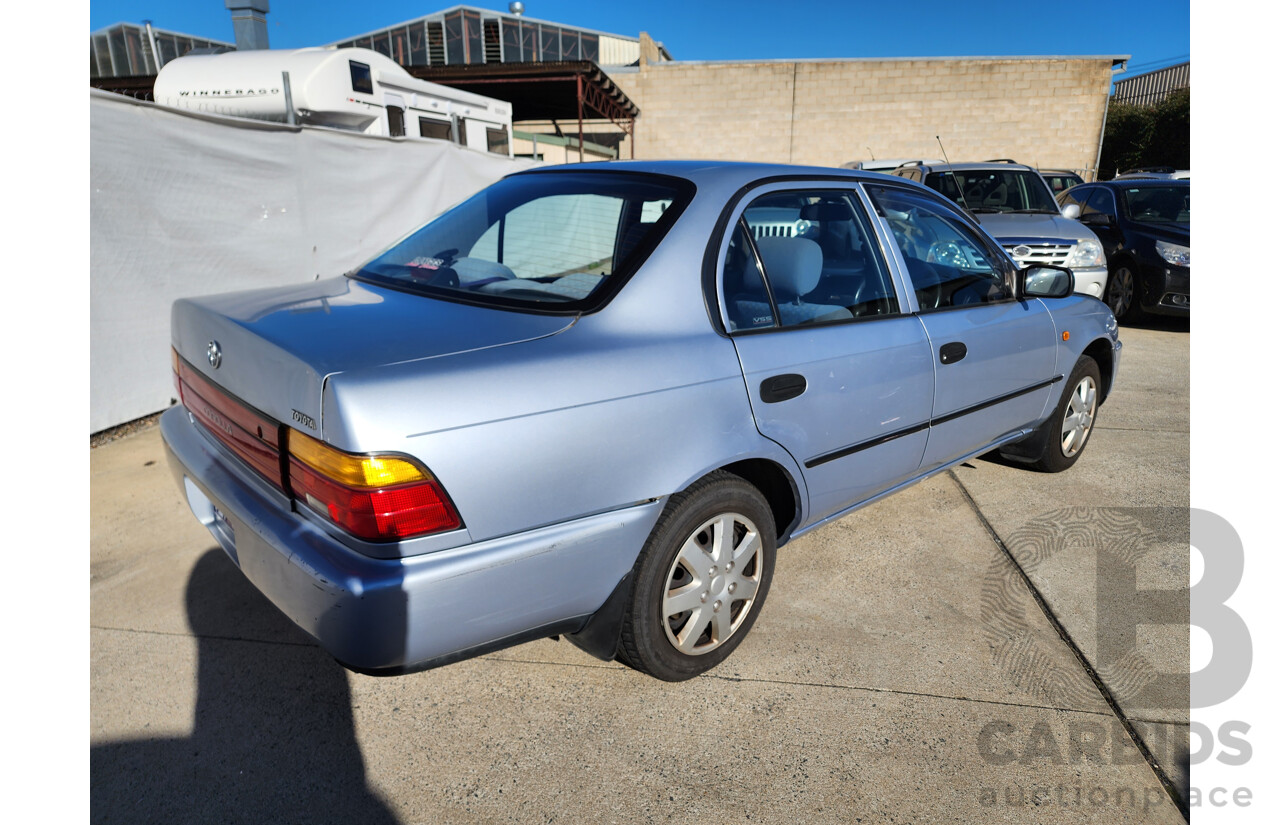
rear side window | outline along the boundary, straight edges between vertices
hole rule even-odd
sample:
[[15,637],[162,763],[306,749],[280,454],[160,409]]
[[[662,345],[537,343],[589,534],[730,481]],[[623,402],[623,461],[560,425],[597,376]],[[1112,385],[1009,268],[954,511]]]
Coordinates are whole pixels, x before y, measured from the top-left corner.
[[925,311],[1001,301],[1013,298],[1013,291],[1000,269],[991,260],[992,252],[962,219],[940,204],[914,193],[892,188],[867,186],[868,192],[889,225],[906,264],[921,311]]
[[898,313],[898,301],[889,273],[875,245],[866,215],[855,192],[825,189],[777,192],[760,196],[747,206],[731,236],[723,265],[723,291],[729,331],[778,327],[793,327]]
[[435,296],[483,304],[557,312],[589,311],[603,305],[622,285],[671,226],[692,195],[692,183],[656,176],[632,174],[567,172],[517,175],[500,181],[432,221],[357,271],[357,277]]

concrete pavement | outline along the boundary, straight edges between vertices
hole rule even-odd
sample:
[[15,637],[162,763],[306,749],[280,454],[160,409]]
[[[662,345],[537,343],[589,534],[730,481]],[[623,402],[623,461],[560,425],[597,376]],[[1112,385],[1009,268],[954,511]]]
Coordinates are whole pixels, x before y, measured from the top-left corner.
[[91,807],[94,821],[325,822],[680,822],[722,817],[762,822],[1182,822],[1159,773],[1185,787],[1186,687],[1158,674],[1188,671],[1188,628],[1131,627],[1134,589],[1172,592],[1172,615],[1187,586],[1189,332],[1169,326],[1121,331],[1126,345],[1117,391],[1103,408],[1086,454],[1068,473],[1047,476],[990,459],[975,460],[801,538],[781,550],[769,599],[750,636],[724,665],[692,682],[670,685],[594,659],[564,642],[544,640],[421,674],[380,680],[345,672],[251,588],[189,512],[169,474],[156,428],[91,451]]

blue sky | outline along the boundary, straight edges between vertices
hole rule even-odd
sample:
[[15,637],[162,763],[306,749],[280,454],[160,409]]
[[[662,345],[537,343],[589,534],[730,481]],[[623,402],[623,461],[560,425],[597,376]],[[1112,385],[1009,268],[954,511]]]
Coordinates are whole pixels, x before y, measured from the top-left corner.
[[[1132,55],[1130,74],[1190,59],[1190,3],[1147,0],[1114,0],[1110,2],[1034,3],[1016,0],[868,2],[822,0],[794,3],[711,0],[652,0],[643,3],[571,2],[564,0],[526,0],[527,16],[634,37],[643,29],[665,45],[677,60],[1006,55]],[[444,9],[455,3],[390,0],[370,3],[357,0],[270,0],[269,39],[273,48],[292,48],[323,44]],[[101,0],[90,5],[90,31],[118,22],[150,19],[155,27],[230,41],[234,39],[230,19],[223,0]],[[467,4],[506,11],[506,1]]]

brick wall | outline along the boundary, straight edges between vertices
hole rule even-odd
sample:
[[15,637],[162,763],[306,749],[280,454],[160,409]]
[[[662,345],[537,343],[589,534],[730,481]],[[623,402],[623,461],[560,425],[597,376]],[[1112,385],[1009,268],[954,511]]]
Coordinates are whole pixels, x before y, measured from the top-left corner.
[[[1111,79],[1111,59],[1105,58],[871,59],[827,61],[648,64],[631,71],[612,71],[610,76],[641,109],[635,135],[637,159],[694,158],[765,161],[837,166],[854,159],[940,157],[936,135],[941,136],[951,161],[1006,157],[1047,168],[1090,169],[1094,166]],[[619,156],[628,157],[625,144]]]

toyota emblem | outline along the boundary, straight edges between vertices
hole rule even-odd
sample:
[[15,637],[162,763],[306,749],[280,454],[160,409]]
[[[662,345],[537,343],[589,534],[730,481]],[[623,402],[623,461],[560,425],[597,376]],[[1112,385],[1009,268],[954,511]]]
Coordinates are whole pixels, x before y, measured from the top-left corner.
[[1031,253],[1031,247],[1024,245],[1015,246],[1012,251],[1013,257],[1020,259],[1025,257]]
[[222,360],[222,352],[219,344],[215,339],[209,343],[207,351],[208,362],[213,369],[219,368]]

